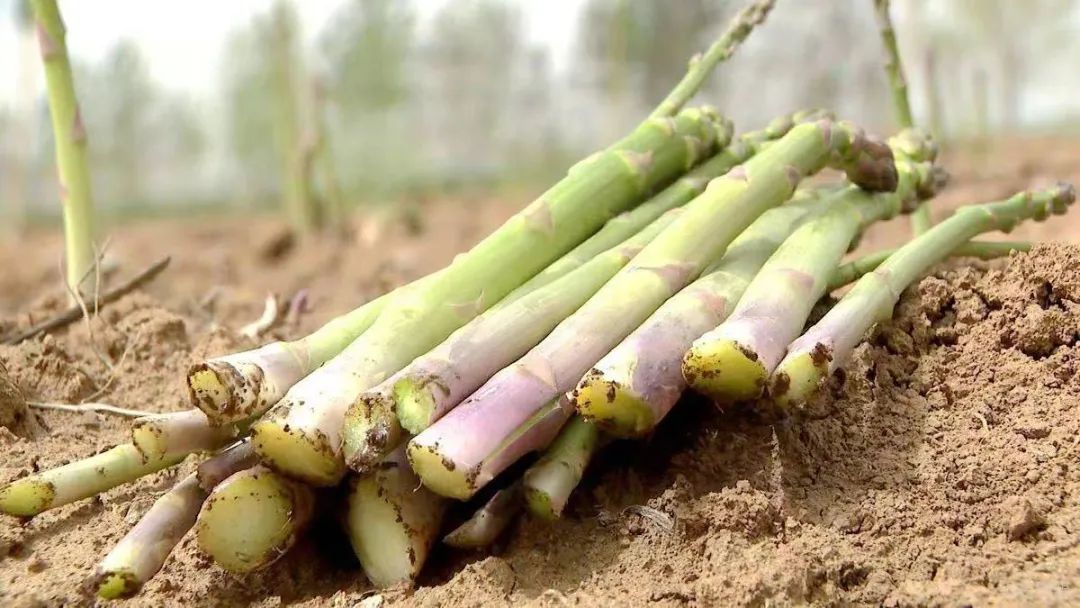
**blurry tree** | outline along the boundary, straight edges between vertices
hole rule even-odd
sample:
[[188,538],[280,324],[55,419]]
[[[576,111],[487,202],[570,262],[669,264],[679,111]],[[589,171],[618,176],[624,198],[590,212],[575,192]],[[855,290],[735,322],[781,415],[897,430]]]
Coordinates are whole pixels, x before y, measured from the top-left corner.
[[435,17],[432,34],[422,58],[423,81],[431,87],[423,99],[427,104],[424,111],[434,124],[436,139],[431,143],[440,149],[443,159],[465,164],[464,172],[489,169],[500,160],[502,147],[516,127],[517,116],[511,103],[513,90],[520,82],[527,56],[519,13],[515,6],[498,0],[464,0],[446,4]]
[[347,114],[395,107],[405,100],[409,92],[406,63],[412,48],[415,22],[410,3],[398,0],[353,0],[340,10],[337,17],[322,36],[322,48],[331,67],[330,76],[339,107]]
[[246,197],[258,199],[273,195],[278,186],[272,178],[278,172],[279,164],[272,137],[275,116],[273,105],[267,101],[273,98],[273,63],[264,51],[264,41],[268,28],[265,16],[257,16],[247,27],[235,30],[229,35],[224,65],[222,90],[225,98],[224,102],[230,156],[238,166]]
[[17,107],[14,117],[5,114],[5,126],[0,132],[10,135],[3,138],[7,141],[13,141],[17,144],[9,147],[4,180],[7,186],[0,195],[6,199],[5,210],[4,233],[9,236],[20,236],[24,229],[30,191],[28,186],[35,159],[33,155],[34,150],[36,93],[34,89],[36,77],[40,70],[37,48],[35,42],[32,11],[28,0],[12,0],[9,9],[18,34],[19,71]]
[[[145,61],[138,47],[129,40],[120,42],[109,52],[94,79],[93,89],[96,94],[90,99],[85,99],[84,105],[96,120],[88,126],[98,139],[90,153],[105,162],[94,163],[114,176],[113,182],[117,188],[113,197],[128,202],[144,199],[143,180],[148,173],[149,149],[155,141],[152,135],[156,130],[153,125],[154,107],[159,98]],[[87,82],[81,82],[80,89],[92,86]]]

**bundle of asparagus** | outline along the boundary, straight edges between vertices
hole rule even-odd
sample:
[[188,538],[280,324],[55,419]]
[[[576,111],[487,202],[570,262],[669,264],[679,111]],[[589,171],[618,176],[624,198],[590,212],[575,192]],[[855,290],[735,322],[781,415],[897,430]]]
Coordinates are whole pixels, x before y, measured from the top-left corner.
[[[94,583],[103,598],[129,596],[157,572],[182,536],[192,530],[199,548],[231,572],[263,568],[288,553],[331,495],[317,496],[316,488],[344,484],[343,526],[364,571],[376,586],[414,581],[438,538],[450,499],[469,499],[502,474],[498,488],[470,519],[443,538],[451,547],[474,548],[491,544],[525,506],[540,519],[560,517],[594,454],[612,439],[641,437],[654,431],[689,386],[721,401],[754,400],[793,412],[837,369],[874,323],[888,317],[903,288],[953,251],[991,257],[1026,245],[968,243],[975,234],[1064,211],[1075,195],[1070,185],[1022,193],[1006,201],[967,207],[931,229],[926,202],[944,185],[933,139],[913,128],[887,2],[876,0],[902,130],[885,143],[824,112],[799,112],[734,139],[731,124],[710,107],[683,109],[713,67],[731,54],[772,9],[773,0],[755,0],[708,51],[692,60],[686,75],[654,112],[626,138],[571,167],[567,176],[448,267],[369,302],[303,338],[209,359],[192,366],[186,379],[192,409],[135,420],[130,442],[83,460],[25,477],[0,488],[0,511],[27,518],[169,467],[196,453],[213,453],[160,499],[100,564]],[[914,210],[919,237],[897,250],[841,264],[843,255],[866,226]],[[852,282],[856,284],[821,321],[798,338],[814,303],[829,291]],[[803,181],[829,167],[846,173],[846,182],[808,184]],[[534,450],[544,453],[519,479],[506,470]]]

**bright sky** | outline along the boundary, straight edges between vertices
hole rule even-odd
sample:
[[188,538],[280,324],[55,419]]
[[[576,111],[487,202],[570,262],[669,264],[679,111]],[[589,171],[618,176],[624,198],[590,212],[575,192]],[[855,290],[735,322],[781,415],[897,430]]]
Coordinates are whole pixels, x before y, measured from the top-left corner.
[[[213,95],[217,86],[224,42],[229,31],[245,24],[252,15],[268,10],[273,0],[188,0],[181,2],[133,0],[60,0],[60,7],[68,27],[68,46],[72,56],[87,62],[99,61],[117,41],[131,39],[141,46],[154,77],[169,89],[184,91],[204,100]],[[561,68],[574,33],[571,27],[582,0],[549,0],[545,2],[520,2],[527,34],[532,41],[549,45],[556,52],[555,65]],[[12,16],[12,0],[0,0],[0,106],[11,105],[17,97],[19,66],[19,43]],[[305,0],[294,3],[300,15],[307,41],[311,41],[346,0]],[[448,0],[413,0],[421,17],[421,24]]]

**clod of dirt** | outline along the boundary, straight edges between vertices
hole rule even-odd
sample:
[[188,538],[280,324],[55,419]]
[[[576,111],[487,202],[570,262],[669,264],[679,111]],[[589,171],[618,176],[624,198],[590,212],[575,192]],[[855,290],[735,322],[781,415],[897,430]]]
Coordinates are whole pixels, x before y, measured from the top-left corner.
[[76,358],[52,336],[45,336],[44,338],[27,341],[15,346],[0,346],[0,361],[4,362],[12,380],[23,390],[23,394],[32,399],[38,398],[66,402],[76,402],[96,390],[96,384]]
[[1010,541],[1022,541],[1034,533],[1046,527],[1047,522],[1042,504],[1038,508],[1029,498],[1012,497],[1003,506],[1003,511],[1009,514],[1007,526],[1007,536]]
[[8,374],[7,370],[2,361],[0,361],[0,428],[6,429],[17,436],[26,437],[35,435],[39,427],[35,418],[27,405],[22,392]]

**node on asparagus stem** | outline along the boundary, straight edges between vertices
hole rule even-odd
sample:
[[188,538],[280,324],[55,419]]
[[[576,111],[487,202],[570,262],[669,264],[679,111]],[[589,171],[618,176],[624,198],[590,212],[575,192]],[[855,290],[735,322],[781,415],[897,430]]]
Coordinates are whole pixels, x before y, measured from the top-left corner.
[[53,133],[59,190],[64,219],[66,281],[71,293],[94,294],[97,288],[96,282],[97,276],[93,269],[96,260],[95,247],[95,216],[90,174],[87,157],[87,136],[75,92],[66,43],[66,31],[56,0],[31,0],[38,39],[45,70],[47,97]]
[[315,499],[313,491],[307,486],[284,477],[260,465],[233,474],[220,483],[210,494],[203,506],[196,523],[196,537],[199,547],[225,569],[235,572],[247,572],[268,566],[284,555],[296,542],[311,520]]

